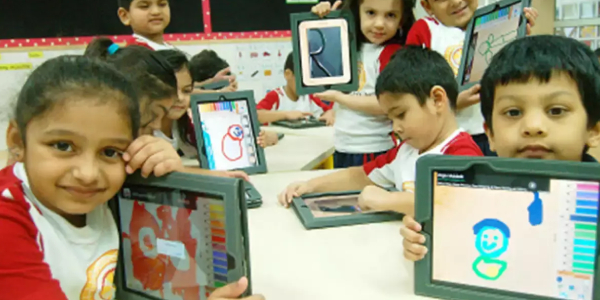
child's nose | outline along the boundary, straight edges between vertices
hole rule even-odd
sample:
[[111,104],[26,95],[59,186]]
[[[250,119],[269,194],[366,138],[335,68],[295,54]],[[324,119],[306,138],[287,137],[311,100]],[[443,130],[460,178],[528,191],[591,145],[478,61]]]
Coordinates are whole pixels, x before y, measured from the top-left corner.
[[532,137],[538,137],[545,136],[547,131],[544,117],[537,114],[531,114],[523,119],[522,134],[523,136]]
[[99,168],[98,163],[96,159],[93,154],[88,154],[90,155],[85,155],[81,157],[83,159],[78,160],[74,169],[73,172],[74,177],[83,185],[93,185],[98,180],[99,172]]

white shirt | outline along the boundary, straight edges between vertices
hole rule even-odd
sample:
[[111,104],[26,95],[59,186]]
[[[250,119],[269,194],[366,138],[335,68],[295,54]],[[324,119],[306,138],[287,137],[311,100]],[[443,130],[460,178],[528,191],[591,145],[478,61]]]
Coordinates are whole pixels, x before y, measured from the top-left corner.
[[137,34],[133,34],[133,36],[136,40],[137,43],[141,44],[145,44],[149,47],[156,51],[165,50],[169,50],[176,49],[174,46],[165,42],[162,44],[157,43],[147,38]]
[[312,95],[302,95],[295,101],[289,98],[282,86],[269,92],[257,105],[257,109],[261,109],[275,111],[295,111],[308,112],[312,113],[314,117],[318,118],[324,113],[326,105]]

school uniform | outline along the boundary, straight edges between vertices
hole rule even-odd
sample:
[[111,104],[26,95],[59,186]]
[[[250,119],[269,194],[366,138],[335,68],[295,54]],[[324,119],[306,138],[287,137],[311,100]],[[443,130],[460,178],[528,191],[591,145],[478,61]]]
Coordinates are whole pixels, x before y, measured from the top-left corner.
[[470,135],[461,129],[457,130],[441,143],[432,149],[424,153],[419,153],[419,150],[403,142],[398,146],[389,151],[384,155],[379,156],[374,160],[364,165],[363,168],[369,179],[379,186],[387,188],[394,187],[401,191],[410,191],[414,192],[414,184],[416,172],[416,162],[421,156],[430,154],[447,155],[474,156],[483,156],[482,152],[472,139]]
[[[372,115],[362,112],[353,110],[337,102],[334,106],[336,114],[334,144],[335,148],[334,163],[334,168],[344,168],[362,165],[373,160],[378,156],[385,153],[396,145],[392,130],[392,124],[386,115]],[[400,45],[392,44],[384,46],[366,43],[361,46],[359,66],[359,89],[350,94],[360,96],[375,96],[375,87],[377,78],[389,61],[394,53],[399,49]]]
[[54,300],[65,299],[112,299],[115,292],[113,281],[118,256],[119,240],[117,228],[112,214],[107,205],[101,205],[87,215],[87,225],[82,228],[76,228],[63,218],[40,203],[32,193],[23,163],[16,163],[0,171],[0,266],[0,299],[50,299]]
[[312,113],[314,117],[318,118],[325,112],[331,109],[331,106],[324,103],[318,98],[313,95],[302,95],[295,101],[289,98],[282,86],[269,92],[257,105],[257,110],[284,111],[299,111]]
[[163,50],[170,50],[177,49],[172,45],[170,44],[165,42],[162,44],[157,43],[147,38],[137,34],[133,34],[132,38],[128,41],[127,40],[127,45],[134,45],[146,47],[152,50],[158,51]]
[[[193,145],[189,143],[182,141],[181,138],[177,121],[173,121],[171,137],[170,137],[165,134],[160,130],[153,130],[153,136],[163,139],[171,144],[173,148],[177,150],[180,156],[187,158],[197,158],[198,154],[195,142],[195,138],[193,139],[187,139],[191,142],[193,140],[194,144]],[[194,128],[190,121],[189,124],[186,124],[188,132],[192,132],[187,136],[194,134]]]
[[[422,45],[439,53],[446,59],[457,77],[461,62],[465,35],[465,31],[456,27],[448,27],[444,25],[438,20],[432,17],[426,17],[415,22],[407,37],[406,45]],[[473,136],[476,142],[487,156],[494,154],[489,149],[489,144],[484,132],[484,119],[481,112],[481,105],[478,103],[456,112],[456,117],[459,127],[464,128],[467,132]]]

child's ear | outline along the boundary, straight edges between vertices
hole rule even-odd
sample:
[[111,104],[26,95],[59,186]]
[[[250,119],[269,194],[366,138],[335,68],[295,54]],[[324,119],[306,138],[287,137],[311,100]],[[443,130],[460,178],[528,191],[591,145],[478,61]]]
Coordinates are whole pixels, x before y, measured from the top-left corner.
[[9,161],[14,162],[16,161],[21,162],[24,160],[25,152],[24,142],[22,138],[21,132],[19,130],[15,120],[11,120],[9,123],[6,136],[6,141],[9,151],[10,156]]
[[426,11],[428,15],[433,16],[433,12],[429,3],[428,0],[421,0],[421,5],[425,11]]
[[588,130],[588,136],[587,145],[591,148],[599,147],[600,145],[600,122],[598,122]]
[[128,10],[125,9],[121,7],[121,8],[118,9],[118,16],[123,25],[128,26],[130,26],[130,19]]
[[448,97],[446,92],[444,88],[436,85],[436,86],[432,87],[429,97],[434,101],[434,105],[437,112],[440,112],[448,106]]
[[289,69],[286,69],[284,72],[284,78],[285,76],[286,80],[291,80],[294,75],[293,71]]
[[489,147],[492,152],[496,152],[494,140],[493,135],[491,130],[486,122],[483,123],[485,133],[488,139],[489,145]]

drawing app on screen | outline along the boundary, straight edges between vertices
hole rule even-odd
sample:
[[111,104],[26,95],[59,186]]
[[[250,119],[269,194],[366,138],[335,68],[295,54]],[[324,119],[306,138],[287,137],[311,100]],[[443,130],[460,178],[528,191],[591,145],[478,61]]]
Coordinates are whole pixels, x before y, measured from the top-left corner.
[[197,105],[200,112],[206,156],[211,170],[225,170],[240,169],[258,165],[255,138],[255,134],[250,123],[250,118],[248,110],[248,103],[242,99],[237,101],[226,101],[211,103],[204,103]]

